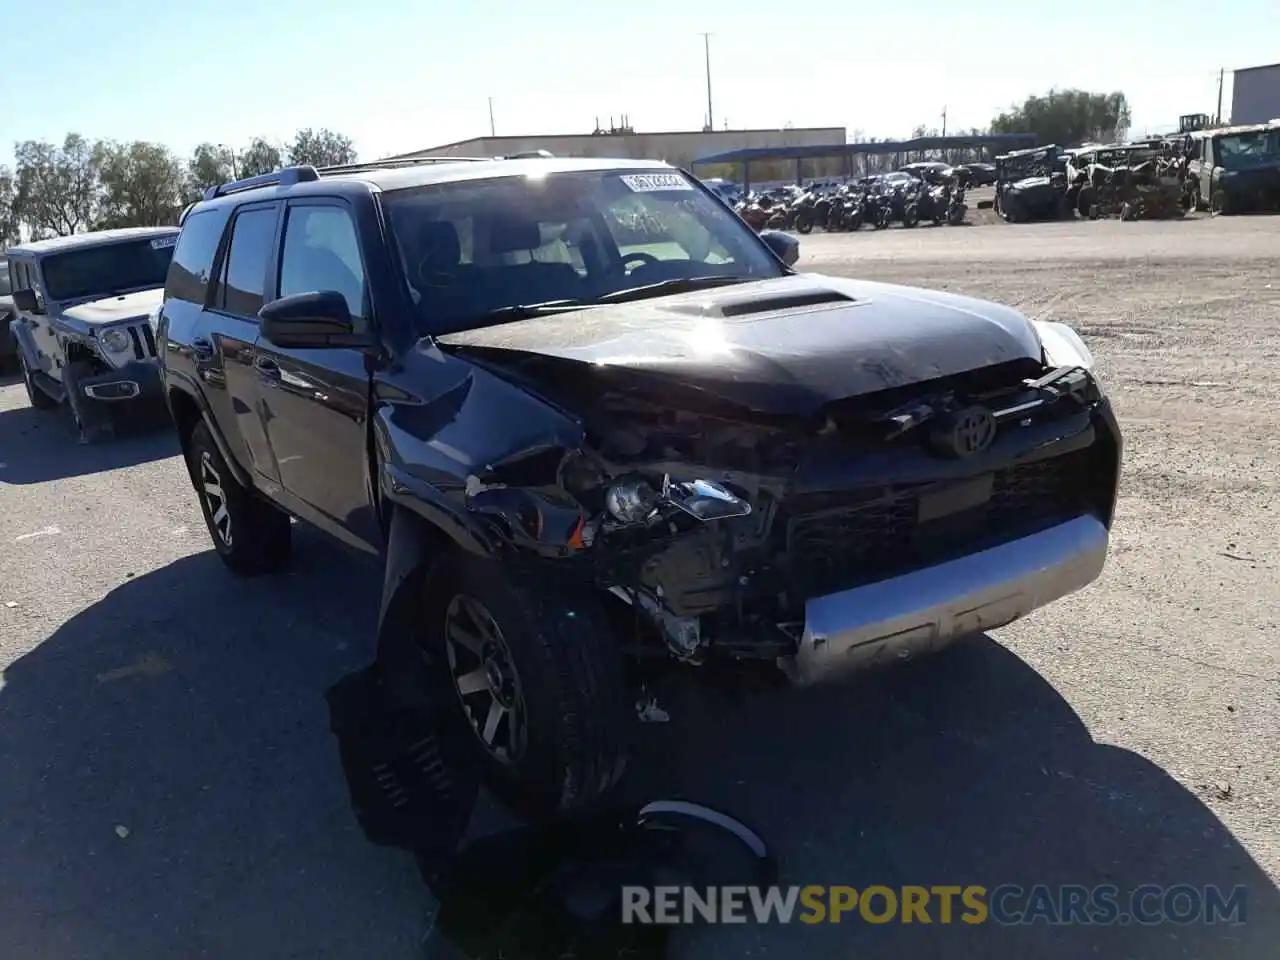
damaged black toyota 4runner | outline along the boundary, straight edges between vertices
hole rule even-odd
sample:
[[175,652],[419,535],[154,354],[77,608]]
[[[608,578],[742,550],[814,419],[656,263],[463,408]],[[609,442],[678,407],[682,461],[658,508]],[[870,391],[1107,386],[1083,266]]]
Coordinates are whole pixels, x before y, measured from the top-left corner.
[[606,791],[622,772],[636,711],[623,666],[648,653],[696,664],[713,659],[768,661],[803,685],[875,662],[909,657],[1008,622],[1092,582],[1103,568],[1119,473],[1121,436],[1087,348],[1068,326],[1029,320],[1006,307],[945,293],[795,273],[796,240],[781,234],[757,235],[694,178],[656,161],[545,158],[388,162],[323,169],[301,167],[212,189],[184,217],[159,322],[164,386],[216,551],[242,575],[276,570],[288,559],[292,514],[385,559],[379,654],[408,691],[440,683],[457,725],[501,791],[553,810],[579,806]]

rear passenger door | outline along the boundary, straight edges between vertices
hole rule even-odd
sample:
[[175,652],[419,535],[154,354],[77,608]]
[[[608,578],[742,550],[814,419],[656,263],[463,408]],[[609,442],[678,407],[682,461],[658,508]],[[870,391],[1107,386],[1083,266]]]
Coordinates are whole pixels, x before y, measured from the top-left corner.
[[273,492],[278,486],[279,472],[265,434],[259,410],[261,395],[254,347],[259,327],[258,313],[267,298],[266,292],[274,282],[274,253],[281,203],[269,202],[243,205],[235,211],[223,246],[210,299],[204,335],[195,346],[206,358],[205,384],[210,385],[211,376],[219,380],[222,408],[213,412],[225,431],[234,431],[247,457],[244,464],[264,491]]
[[[381,536],[373,505],[368,443],[370,375],[364,350],[283,348],[260,337],[256,345],[262,417],[289,507],[300,516],[357,547],[375,552]],[[278,280],[271,298],[318,291],[338,291],[345,297],[358,334],[368,330],[373,321],[372,305],[357,228],[348,204],[338,199],[306,199],[287,202],[279,256]]]

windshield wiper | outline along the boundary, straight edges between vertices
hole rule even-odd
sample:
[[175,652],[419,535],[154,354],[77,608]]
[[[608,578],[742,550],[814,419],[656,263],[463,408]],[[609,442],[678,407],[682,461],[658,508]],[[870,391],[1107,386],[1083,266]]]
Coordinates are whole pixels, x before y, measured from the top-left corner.
[[754,278],[744,276],[724,275],[711,275],[707,276],[675,278],[611,292],[595,298],[592,303],[616,303],[642,299],[652,296],[694,291],[707,288],[751,282]]
[[570,299],[560,299],[531,304],[516,304],[505,306],[468,318],[468,321],[478,321],[484,323],[526,319],[584,308],[590,304],[580,300]]

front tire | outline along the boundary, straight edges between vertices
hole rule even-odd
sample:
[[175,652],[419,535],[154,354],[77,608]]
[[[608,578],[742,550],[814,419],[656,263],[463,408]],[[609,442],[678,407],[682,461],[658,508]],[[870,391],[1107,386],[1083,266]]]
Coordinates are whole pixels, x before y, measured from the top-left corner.
[[47,410],[58,406],[57,401],[42,390],[35,383],[32,374],[28,367],[24,354],[19,351],[19,364],[29,402],[34,409],[41,410]]
[[467,555],[428,592],[425,661],[440,677],[441,695],[451,701],[460,739],[469,744],[495,794],[515,811],[539,819],[585,808],[609,792],[621,777],[630,754],[632,713],[626,693],[620,650],[594,595],[584,588],[552,583],[543,574],[529,570],[514,572],[493,562]]
[[291,521],[288,515],[271,504],[257,497],[235,479],[218,449],[206,424],[201,420],[192,431],[187,450],[188,466],[215,549],[226,566],[240,576],[253,576],[280,571],[287,565],[291,551]]

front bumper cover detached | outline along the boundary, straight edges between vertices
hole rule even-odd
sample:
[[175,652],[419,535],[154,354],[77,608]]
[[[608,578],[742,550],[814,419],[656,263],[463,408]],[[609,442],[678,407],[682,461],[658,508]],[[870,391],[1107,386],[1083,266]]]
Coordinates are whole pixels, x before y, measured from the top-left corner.
[[794,656],[783,658],[781,665],[793,681],[803,685],[842,675],[881,661],[909,658],[938,650],[957,638],[1000,627],[1093,582],[1103,570],[1110,536],[1107,527],[1095,516],[1081,516],[1047,529],[967,556],[877,582],[810,599],[806,605],[804,629]]

